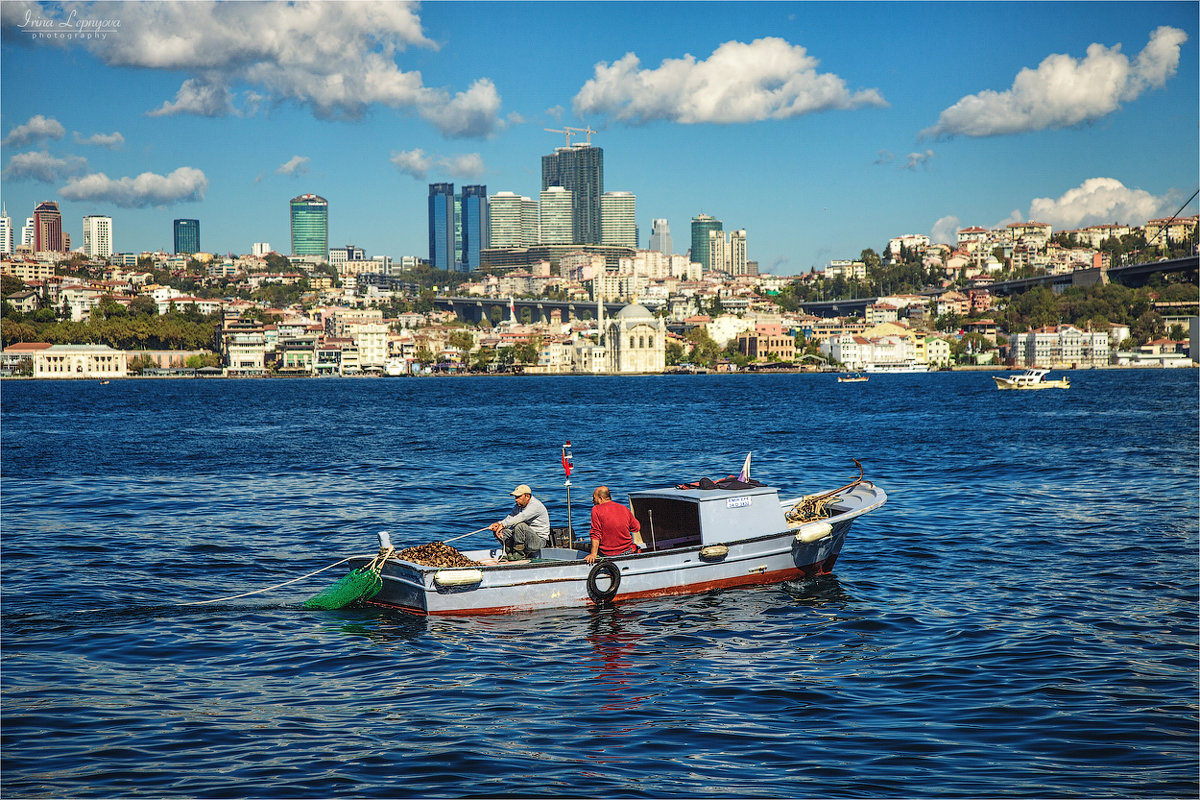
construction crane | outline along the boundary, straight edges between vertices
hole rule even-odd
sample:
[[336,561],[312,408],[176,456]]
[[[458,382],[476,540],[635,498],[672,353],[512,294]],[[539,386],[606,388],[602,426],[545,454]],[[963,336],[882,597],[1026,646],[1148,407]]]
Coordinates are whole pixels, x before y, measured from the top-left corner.
[[546,128],[545,131],[555,133],[563,133],[566,137],[566,146],[570,148],[571,142],[572,131],[577,129],[568,128],[566,129],[550,129]]
[[589,147],[590,145],[590,136],[594,133],[598,133],[598,131],[591,129],[590,126],[582,129],[578,128],[566,128],[567,131],[573,131],[579,133],[586,133],[586,142]]
[[586,143],[590,148],[590,136],[594,133],[598,133],[598,131],[591,129],[590,126],[585,128],[579,128],[567,127],[563,129],[544,129],[546,132],[559,133],[566,135],[566,146],[570,148],[572,135],[576,133],[581,133],[586,135]]

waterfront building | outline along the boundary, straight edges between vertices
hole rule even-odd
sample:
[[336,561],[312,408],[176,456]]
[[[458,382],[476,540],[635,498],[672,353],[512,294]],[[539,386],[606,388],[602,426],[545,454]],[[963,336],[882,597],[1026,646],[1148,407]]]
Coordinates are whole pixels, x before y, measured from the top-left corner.
[[455,257],[455,234],[454,187],[452,183],[436,183],[429,185],[428,202],[428,220],[429,262],[433,268],[446,271],[453,269]]
[[569,244],[574,242],[573,203],[573,194],[562,186],[552,186],[542,190],[540,197],[540,244],[550,245]]
[[50,252],[67,252],[62,228],[61,215],[57,201],[45,201],[38,204],[35,208],[33,220],[34,238],[33,249],[35,253]]
[[88,215],[83,218],[83,249],[88,258],[109,258],[113,253],[112,240],[112,218],[104,215]]
[[1109,345],[1109,335],[1107,331],[1083,331],[1071,325],[1060,325],[1039,328],[1020,333],[1014,333],[1010,336],[1009,347],[1011,358],[1017,363],[1027,367],[1060,368],[1082,366],[1107,366],[1110,360]]
[[200,253],[200,221],[196,219],[174,219],[173,224],[173,235],[174,251],[176,255]]
[[649,243],[649,249],[668,255],[673,254],[673,244],[668,221],[667,219],[657,218],[652,220],[652,228]]
[[638,242],[636,220],[636,198],[633,193],[626,191],[610,191],[603,194],[601,198],[601,245],[637,248]]
[[555,186],[561,186],[572,193],[573,244],[601,244],[601,198],[604,193],[604,179],[603,150],[588,143],[556,148],[554,153],[542,156],[542,190]]
[[307,193],[291,199],[289,204],[291,239],[291,254],[298,256],[316,256],[323,259],[328,257],[328,200],[315,194]]
[[121,378],[127,376],[127,364],[126,353],[112,348],[106,345],[53,345],[33,353],[33,378]]
[[700,264],[703,272],[714,270],[710,261],[709,252],[710,232],[714,231],[719,232],[723,230],[722,222],[709,215],[701,213],[691,220],[691,260]]
[[601,343],[607,351],[607,363],[610,372],[616,374],[660,373],[665,370],[666,327],[664,318],[657,317],[645,307],[637,304],[626,306],[608,321],[603,320],[603,303],[597,303],[601,320]]
[[782,324],[778,321],[757,322],[753,330],[741,332],[737,336],[737,345],[740,354],[758,362],[764,362],[772,360],[790,363],[795,360],[795,337],[783,330]]
[[461,198],[458,204],[461,236],[461,252],[460,269],[467,272],[479,269],[482,250],[489,247],[489,212],[486,185],[463,186]]

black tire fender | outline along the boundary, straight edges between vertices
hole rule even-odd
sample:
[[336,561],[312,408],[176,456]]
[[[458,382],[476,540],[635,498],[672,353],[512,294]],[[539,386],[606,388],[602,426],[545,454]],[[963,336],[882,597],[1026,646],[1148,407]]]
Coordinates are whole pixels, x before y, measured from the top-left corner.
[[[590,571],[587,578],[587,590],[590,597],[597,602],[605,602],[614,598],[618,591],[621,580],[620,569],[614,562],[605,560],[597,562]],[[610,577],[610,584],[607,589],[601,590],[597,584],[597,577],[605,573]]]

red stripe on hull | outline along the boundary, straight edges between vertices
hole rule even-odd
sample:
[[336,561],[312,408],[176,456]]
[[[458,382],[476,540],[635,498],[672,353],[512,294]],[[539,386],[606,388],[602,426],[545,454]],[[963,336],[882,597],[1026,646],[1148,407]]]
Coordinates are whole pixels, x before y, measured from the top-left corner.
[[[648,599],[669,596],[679,596],[703,593],[711,590],[773,584],[790,580],[803,579],[829,574],[837,557],[835,553],[823,561],[804,567],[749,574],[740,576],[639,592],[618,593],[613,602]],[[371,600],[365,604],[377,607],[402,611],[419,616],[460,616],[497,615],[538,610],[542,607],[492,607],[430,611]],[[595,607],[595,603],[588,600],[585,607]]]

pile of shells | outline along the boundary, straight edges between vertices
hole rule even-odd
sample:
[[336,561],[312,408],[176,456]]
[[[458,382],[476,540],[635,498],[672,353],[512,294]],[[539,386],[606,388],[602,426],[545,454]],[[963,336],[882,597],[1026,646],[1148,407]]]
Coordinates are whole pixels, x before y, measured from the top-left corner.
[[480,564],[464,556],[456,549],[440,541],[436,541],[427,544],[406,548],[394,554],[397,558],[426,566],[441,567],[476,567]]

